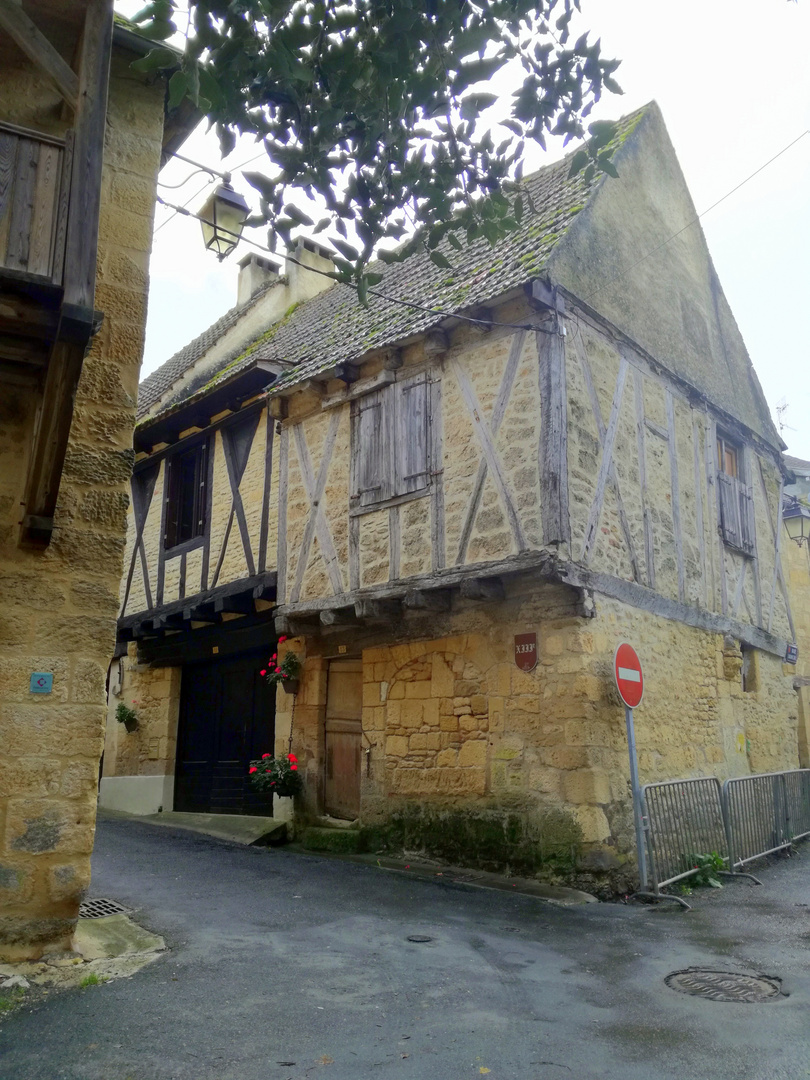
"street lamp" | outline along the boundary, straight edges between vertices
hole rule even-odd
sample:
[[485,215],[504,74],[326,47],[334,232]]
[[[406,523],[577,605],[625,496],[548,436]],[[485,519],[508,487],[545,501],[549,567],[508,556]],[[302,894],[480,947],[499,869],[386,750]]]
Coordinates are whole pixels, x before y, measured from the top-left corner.
[[783,508],[782,517],[790,539],[796,542],[800,547],[810,539],[810,508],[804,505],[795,497],[791,497]]
[[227,181],[219,185],[208,198],[198,215],[201,220],[202,229],[205,247],[215,253],[220,261],[233,251],[239,241],[249,208],[244,198],[232,188]]

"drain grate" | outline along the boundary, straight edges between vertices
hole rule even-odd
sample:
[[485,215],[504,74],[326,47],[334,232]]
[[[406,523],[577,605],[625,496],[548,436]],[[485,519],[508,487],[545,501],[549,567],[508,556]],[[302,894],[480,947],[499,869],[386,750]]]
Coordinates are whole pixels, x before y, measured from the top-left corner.
[[751,1003],[764,1002],[778,997],[782,991],[778,980],[762,976],[751,976],[739,973],[697,969],[688,969],[683,971],[675,972],[666,977],[665,982],[669,987],[679,992],[716,1001]]
[[97,898],[84,901],[80,904],[79,915],[79,919],[94,919],[120,913],[125,913],[129,910],[113,900],[102,898]]

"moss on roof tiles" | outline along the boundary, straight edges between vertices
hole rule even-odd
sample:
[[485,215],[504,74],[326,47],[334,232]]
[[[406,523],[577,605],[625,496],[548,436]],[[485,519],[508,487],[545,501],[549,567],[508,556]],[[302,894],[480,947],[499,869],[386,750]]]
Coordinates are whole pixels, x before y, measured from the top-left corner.
[[[297,365],[275,382],[273,390],[310,377],[339,363],[354,360],[374,349],[383,348],[423,332],[450,314],[488,302],[541,274],[553,249],[604,177],[600,174],[587,180],[582,173],[569,178],[570,156],[549,165],[523,180],[533,212],[527,209],[519,228],[493,246],[482,239],[457,252],[445,241],[441,249],[451,263],[452,270],[437,268],[423,251],[398,264],[374,263],[370,269],[383,275],[374,291],[422,305],[422,310],[404,307],[377,295],[370,297],[367,309],[361,306],[353,289],[338,283],[288,312],[237,354],[223,357],[222,363],[206,385],[214,386],[223,373],[233,374],[256,359],[285,361]],[[186,383],[179,395],[167,394],[171,387],[241,315],[241,309],[233,309],[142,383],[140,408],[145,411],[163,397],[163,408],[170,408],[179,399],[199,390]],[[644,113],[643,109],[619,121],[617,139],[624,140]]]

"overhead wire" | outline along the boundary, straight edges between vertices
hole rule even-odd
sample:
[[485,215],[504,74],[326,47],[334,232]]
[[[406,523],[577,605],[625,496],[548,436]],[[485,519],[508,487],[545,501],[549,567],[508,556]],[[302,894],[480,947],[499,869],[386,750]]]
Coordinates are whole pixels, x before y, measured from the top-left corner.
[[[643,262],[662,249],[740,189],[810,133],[808,128],[708,207],[649,251],[583,298],[587,302],[605,288],[616,284]],[[366,293],[391,304],[398,305],[444,318],[454,318],[470,324],[539,332],[556,336],[560,329],[549,330],[535,324],[501,322],[479,319],[386,294],[370,287]],[[178,214],[194,217],[206,224],[212,224],[186,208],[204,188],[202,188],[181,207],[167,202],[158,196],[156,200],[174,211],[155,231],[156,233]],[[303,263],[288,254],[285,259],[311,272],[334,279],[330,273]],[[247,237],[241,236],[244,242],[264,252],[275,254],[271,248]],[[237,171],[261,157],[263,153],[250,159],[233,171]],[[358,290],[358,286],[351,282],[341,282],[349,287]]]

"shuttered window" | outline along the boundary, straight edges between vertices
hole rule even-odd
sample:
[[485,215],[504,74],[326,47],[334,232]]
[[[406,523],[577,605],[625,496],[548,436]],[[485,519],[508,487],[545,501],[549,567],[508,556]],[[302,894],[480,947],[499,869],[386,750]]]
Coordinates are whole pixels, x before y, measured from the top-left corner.
[[375,505],[400,496],[428,491],[430,486],[430,383],[426,373],[389,385],[355,402],[353,429],[354,484],[353,501],[361,506]]
[[753,494],[750,486],[746,484],[742,469],[743,459],[742,450],[723,436],[718,436],[717,444],[718,458],[718,497],[720,520],[719,525],[721,534],[725,543],[749,555],[753,555],[755,546],[754,539]]
[[166,462],[167,474],[165,489],[166,494],[164,547],[168,549],[203,535],[205,528],[207,500],[207,445],[204,441],[193,448],[172,455]]

